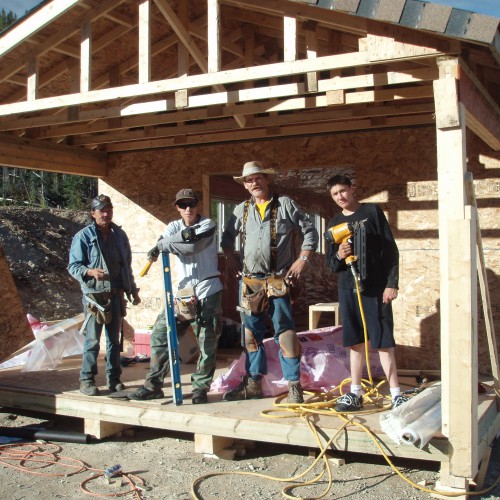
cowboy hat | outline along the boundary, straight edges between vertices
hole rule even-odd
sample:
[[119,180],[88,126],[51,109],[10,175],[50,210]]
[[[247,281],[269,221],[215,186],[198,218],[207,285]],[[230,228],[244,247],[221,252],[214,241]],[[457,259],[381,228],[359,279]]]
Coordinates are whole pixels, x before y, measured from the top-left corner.
[[261,162],[255,161],[251,161],[244,164],[242,174],[241,176],[233,176],[234,180],[240,184],[244,184],[245,178],[251,175],[258,174],[263,174],[268,176],[272,176],[276,174],[275,170],[271,168],[264,168]]

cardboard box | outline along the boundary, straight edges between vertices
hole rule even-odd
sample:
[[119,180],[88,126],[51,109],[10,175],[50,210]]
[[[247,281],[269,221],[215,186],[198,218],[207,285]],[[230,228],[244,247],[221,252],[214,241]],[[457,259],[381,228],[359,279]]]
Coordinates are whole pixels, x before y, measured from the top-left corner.
[[178,343],[179,357],[181,361],[185,364],[192,363],[196,362],[200,351],[197,342],[194,331],[190,324],[185,330],[178,331]]
[[[187,328],[178,330],[178,344],[179,358],[183,364],[191,363],[196,361],[199,354],[199,349],[193,329],[190,324]],[[151,330],[147,329],[143,329],[139,330],[135,330],[133,343],[134,347],[134,355],[144,354],[143,355],[151,356]]]

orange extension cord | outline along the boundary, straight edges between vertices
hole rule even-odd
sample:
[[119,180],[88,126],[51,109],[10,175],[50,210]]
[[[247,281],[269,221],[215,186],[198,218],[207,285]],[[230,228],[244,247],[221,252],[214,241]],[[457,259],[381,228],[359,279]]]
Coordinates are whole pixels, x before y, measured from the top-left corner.
[[[143,480],[139,477],[129,473],[120,473],[117,477],[125,479],[129,486],[128,490],[110,494],[96,493],[88,488],[89,483],[105,476],[105,470],[88,467],[83,461],[59,455],[63,448],[57,445],[50,443],[11,443],[0,445],[0,465],[15,469],[22,472],[50,477],[69,477],[89,470],[94,474],[80,483],[80,490],[89,495],[99,497],[115,497],[133,495],[136,499],[141,499],[140,491],[145,489]],[[48,472],[49,467],[55,469],[62,468],[64,472]]]

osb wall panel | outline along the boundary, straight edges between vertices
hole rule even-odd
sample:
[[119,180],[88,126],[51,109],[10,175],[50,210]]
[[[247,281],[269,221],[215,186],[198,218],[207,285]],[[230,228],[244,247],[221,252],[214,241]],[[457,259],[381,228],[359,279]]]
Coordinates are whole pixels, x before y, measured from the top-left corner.
[[[115,217],[129,233],[134,253],[134,269],[137,275],[145,261],[146,253],[162,231],[163,224],[178,216],[171,204],[178,189],[190,186],[202,195],[203,190],[203,174],[240,174],[242,166],[248,160],[258,160],[283,172],[293,169],[325,169],[355,172],[357,180],[359,197],[362,201],[375,201],[385,211],[400,249],[400,294],[394,305],[398,363],[401,368],[430,369],[439,368],[439,249],[436,151],[435,131],[432,126],[417,129],[381,131],[268,141],[137,152],[113,156],[110,161],[109,175],[102,189],[111,192],[116,207]],[[500,266],[498,212],[500,193],[500,182],[495,164],[484,160],[490,149],[471,134],[468,145],[469,168],[475,177],[484,249],[490,284],[490,291],[498,343],[500,343],[499,284]],[[145,278],[138,278],[144,303],[130,311],[128,320],[138,328],[153,323],[162,303],[161,265],[156,264]],[[483,321],[479,323],[480,368],[488,373],[490,364]],[[327,218],[339,211],[332,201],[323,206],[322,215]],[[318,186],[318,193],[323,194],[326,186]],[[324,296],[323,301],[335,300],[334,296]],[[317,194],[311,194],[313,201],[317,201]],[[478,161],[482,153],[483,163]]]
[[13,277],[12,276],[2,247],[0,244],[0,301],[2,312],[0,316],[0,362],[4,359],[33,340],[34,338],[26,316],[26,312],[23,307],[19,298]]

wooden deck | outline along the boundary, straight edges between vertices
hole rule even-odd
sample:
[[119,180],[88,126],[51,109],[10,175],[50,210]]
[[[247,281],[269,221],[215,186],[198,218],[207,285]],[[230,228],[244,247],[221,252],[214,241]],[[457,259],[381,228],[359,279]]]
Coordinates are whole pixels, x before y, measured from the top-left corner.
[[[81,359],[77,357],[64,360],[56,371],[23,372],[19,367],[0,370],[0,403],[1,407],[83,418],[85,432],[101,438],[127,427],[139,426],[194,433],[196,451],[216,454],[231,444],[234,439],[277,443],[317,448],[319,447],[305,421],[299,417],[271,418],[261,415],[260,411],[274,408],[274,398],[235,402],[222,402],[222,393],[209,393],[209,405],[192,405],[190,398],[190,373],[195,365],[182,365],[184,404],[176,406],[172,402],[172,395],[169,381],[164,389],[167,399],[139,402],[110,398],[105,383],[104,359],[100,360],[99,374],[96,381],[101,388],[101,395],[97,397],[86,397],[78,391],[78,379]],[[378,413],[358,417],[360,422],[368,426],[378,436],[386,453],[393,456],[445,462],[449,461],[449,443],[445,437],[435,437],[425,449],[421,450],[414,446],[398,446],[380,430]],[[339,452],[358,452],[372,454],[381,454],[368,434],[351,426],[334,440],[334,445]],[[495,435],[490,436],[492,428],[499,428],[493,395],[481,396],[479,411],[480,417],[480,439],[488,445]],[[149,368],[149,363],[137,363],[123,369],[122,380],[130,389],[141,385]],[[317,415],[314,420],[322,430],[322,437],[326,442],[342,424],[341,420],[334,416]],[[228,365],[236,356],[225,353],[219,357],[220,366],[215,376],[225,372]]]

